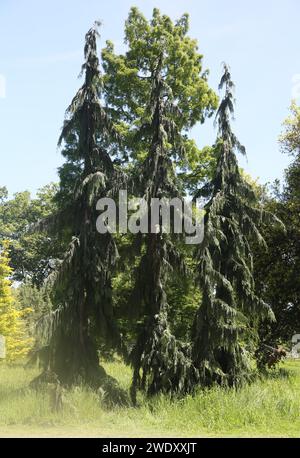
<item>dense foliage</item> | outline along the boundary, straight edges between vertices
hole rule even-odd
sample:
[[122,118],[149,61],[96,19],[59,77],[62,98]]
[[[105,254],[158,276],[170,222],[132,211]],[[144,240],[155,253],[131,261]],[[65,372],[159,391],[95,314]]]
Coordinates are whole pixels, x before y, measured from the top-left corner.
[[[0,188],[0,241],[5,244],[0,259],[0,334],[11,334],[11,342],[23,341],[21,350],[10,350],[11,355],[24,355],[28,348],[24,329],[36,339],[31,354],[43,357],[45,373],[55,373],[58,381],[65,384],[86,383],[119,401],[126,402],[126,397],[102,366],[103,360],[118,353],[133,370],[131,397],[135,404],[139,388],[150,395],[160,392],[179,394],[193,391],[195,387],[215,384],[237,386],[251,377],[257,348],[263,343],[275,346],[300,329],[299,256],[300,110],[295,104],[280,141],[284,151],[293,156],[293,161],[286,173],[286,184],[270,196],[245,175],[238,166],[237,153],[246,153],[230,127],[234,108],[233,84],[229,69],[225,64],[219,89],[225,91],[220,103],[208,83],[208,71],[204,69],[196,41],[188,36],[189,22],[186,14],[174,22],[154,8],[152,19],[147,20],[137,8],[132,8],[125,24],[126,53],[116,54],[112,42],[108,41],[99,58],[97,47],[99,22],[85,36],[84,59],[81,75],[85,80],[68,107],[59,142],[65,162],[59,169],[59,184],[43,187],[33,199],[28,192],[19,193],[9,199],[6,188]],[[192,196],[205,198],[204,239],[195,249],[185,243],[184,236],[174,232],[172,212],[168,234],[164,229],[161,214],[155,231],[151,230],[150,215],[152,199],[182,198]],[[135,219],[133,233],[99,233],[96,229],[98,198],[105,197],[117,198],[120,190],[126,190],[129,197],[144,198],[146,205]],[[216,144],[199,149],[189,133],[192,128],[214,114],[216,110],[217,135]],[[21,282],[14,297],[9,277]],[[7,331],[7,313],[15,314],[14,325]],[[11,251],[10,268],[6,241],[10,239]],[[30,306],[32,311],[24,321],[20,321]]]
[[218,135],[215,152],[218,156],[216,171],[213,180],[201,191],[210,194],[209,200],[205,207],[205,220],[204,239],[197,251],[199,275],[203,298],[195,322],[193,348],[193,359],[203,384],[209,385],[215,382],[232,385],[240,384],[249,374],[250,370],[251,341],[258,321],[265,318],[274,319],[271,307],[256,295],[253,273],[253,250],[251,244],[255,238],[262,246],[265,242],[258,227],[262,220],[272,223],[275,218],[268,212],[257,206],[257,198],[254,190],[244,178],[238,167],[235,151],[245,154],[245,148],[241,145],[231,129],[230,118],[233,114],[234,104],[233,91],[234,87],[228,67],[225,65],[219,88],[225,87],[225,94],[217,111]]
[[12,198],[8,198],[8,190],[4,187],[0,188],[0,242],[6,239],[10,239],[10,254],[13,279],[17,281],[29,281],[37,286],[41,286],[49,274],[54,269],[56,259],[60,257],[63,249],[63,240],[60,241],[56,233],[49,235],[42,231],[34,233],[27,230],[29,227],[56,211],[57,207],[54,199],[58,190],[56,185],[50,184],[38,190],[35,198],[33,198],[28,191],[16,193]]
[[289,154],[292,158],[292,162],[285,172],[285,183],[281,187],[279,182],[274,183],[272,194],[265,197],[264,205],[278,216],[284,224],[285,228],[267,225],[263,228],[264,236],[268,246],[267,252],[256,249],[255,264],[258,291],[272,307],[276,317],[276,322],[269,324],[264,323],[260,330],[260,335],[263,342],[273,345],[281,342],[289,349],[293,334],[299,333],[300,327],[300,284],[299,280],[300,258],[300,225],[299,221],[300,207],[300,108],[293,102],[291,108],[291,114],[284,124],[284,131],[280,137],[280,142],[283,153]]

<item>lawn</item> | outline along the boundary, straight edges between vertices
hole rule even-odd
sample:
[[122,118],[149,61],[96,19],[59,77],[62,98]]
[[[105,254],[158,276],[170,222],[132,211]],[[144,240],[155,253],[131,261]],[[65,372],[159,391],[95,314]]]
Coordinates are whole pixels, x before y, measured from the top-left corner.
[[[160,396],[148,401],[140,395],[138,407],[116,408],[108,410],[104,407],[96,394],[85,388],[77,387],[65,393],[66,405],[61,413],[51,413],[49,392],[36,392],[28,388],[29,381],[38,373],[37,369],[26,369],[21,365],[12,365],[0,364],[0,437],[7,437],[222,437],[300,437],[300,361],[286,361],[272,374],[267,378],[257,380],[239,390],[228,390],[217,388],[201,390],[195,395],[172,401],[165,396]],[[107,371],[118,379],[124,388],[129,388],[131,377],[131,369],[119,362],[105,364]]]

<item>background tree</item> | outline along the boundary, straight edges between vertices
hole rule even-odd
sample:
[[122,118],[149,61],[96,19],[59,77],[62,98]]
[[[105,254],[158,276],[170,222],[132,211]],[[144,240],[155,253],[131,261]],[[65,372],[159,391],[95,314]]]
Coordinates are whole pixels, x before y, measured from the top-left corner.
[[63,240],[60,240],[57,233],[54,233],[50,236],[44,232],[34,233],[28,231],[29,226],[36,223],[42,218],[44,218],[55,212],[57,208],[54,198],[57,192],[57,186],[54,184],[49,184],[38,190],[35,198],[32,198],[28,191],[16,193],[12,198],[8,198],[8,192],[6,188],[1,188],[0,195],[0,241],[7,239],[10,241],[10,264],[13,269],[12,275],[14,280],[31,282],[37,286],[41,286],[46,278],[53,269],[56,263],[56,259],[60,257],[63,251]]
[[293,102],[291,106],[291,114],[284,123],[284,131],[280,138],[280,142],[283,153],[291,155],[292,162],[285,172],[285,181],[282,187],[278,182],[274,184],[272,195],[268,195],[264,201],[265,208],[275,213],[283,222],[285,226],[285,231],[282,227],[266,225],[262,228],[264,237],[268,245],[268,251],[264,252],[257,249],[255,253],[255,273],[258,291],[271,306],[275,314],[276,322],[262,325],[260,329],[260,337],[264,343],[274,346],[283,343],[290,346],[292,335],[300,331],[300,284],[299,280],[300,258],[300,226],[299,222],[300,206],[300,108]]
[[32,311],[30,308],[20,308],[13,292],[10,278],[12,273],[12,269],[9,264],[10,260],[9,255],[9,241],[3,241],[0,248],[0,334],[4,336],[6,340],[6,360],[11,361],[26,356],[32,345],[32,339],[28,336],[28,332],[26,325],[25,316]]
[[219,88],[225,87],[225,94],[220,104],[216,117],[219,133],[215,147],[217,158],[217,168],[212,182],[201,191],[210,192],[209,200],[206,205],[204,238],[197,253],[199,274],[202,293],[202,300],[196,317],[193,334],[193,361],[198,370],[201,383],[208,385],[215,383],[234,385],[241,383],[249,374],[250,369],[248,354],[257,322],[264,318],[273,319],[273,314],[270,307],[256,295],[253,273],[251,242],[255,239],[262,245],[264,241],[258,227],[262,219],[268,222],[272,221],[272,216],[259,207],[254,190],[243,177],[238,167],[235,150],[245,154],[245,150],[231,130],[230,117],[233,113],[234,105],[233,91],[234,87],[228,67],[225,65]]

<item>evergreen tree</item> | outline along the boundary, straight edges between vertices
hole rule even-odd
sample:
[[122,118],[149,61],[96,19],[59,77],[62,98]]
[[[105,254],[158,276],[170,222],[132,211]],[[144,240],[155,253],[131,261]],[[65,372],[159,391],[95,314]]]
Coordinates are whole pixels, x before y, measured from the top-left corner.
[[198,267],[202,292],[202,301],[195,320],[193,332],[193,362],[199,372],[200,382],[206,386],[214,382],[222,384],[237,385],[248,376],[250,371],[248,350],[251,350],[251,343],[257,322],[264,318],[273,319],[272,309],[256,294],[254,285],[251,241],[256,240],[261,244],[265,242],[259,231],[259,226],[262,221],[269,223],[274,222],[274,216],[258,207],[255,192],[243,177],[239,169],[235,152],[238,151],[245,155],[245,148],[241,145],[231,129],[230,118],[234,111],[233,84],[228,67],[225,65],[219,88],[225,87],[225,94],[220,104],[216,117],[218,125],[218,136],[215,148],[218,157],[215,175],[210,185],[199,191],[210,196],[205,208],[205,223],[204,238],[197,251]]
[[[135,401],[136,388],[141,384],[141,388],[147,388],[150,395],[160,391],[175,391],[183,388],[186,373],[190,370],[191,365],[179,343],[171,332],[168,320],[168,306],[166,290],[167,277],[174,267],[181,269],[183,276],[184,272],[181,258],[171,237],[163,232],[162,222],[160,218],[158,233],[147,233],[145,237],[145,253],[142,257],[138,271],[138,277],[135,287],[146,310],[146,317],[143,323],[136,343],[131,354],[131,359],[134,371],[132,386],[132,396]],[[168,87],[164,82],[162,76],[161,57],[157,62],[157,67],[151,76],[153,81],[149,110],[151,114],[151,123],[148,127],[151,138],[151,143],[147,157],[142,165],[143,173],[143,181],[142,185],[148,205],[148,212],[151,208],[151,199],[178,196],[178,190],[175,183],[175,175],[171,160],[171,152],[167,145],[169,143],[174,143],[175,139],[172,133],[172,122],[169,118],[174,107],[168,93]],[[140,381],[140,372],[142,368],[142,378]]]
[[59,304],[47,321],[50,340],[49,368],[56,373],[61,381],[69,384],[81,380],[97,387],[107,379],[104,369],[99,366],[98,349],[101,343],[120,348],[120,338],[113,315],[111,277],[117,256],[117,249],[111,233],[99,234],[96,229],[96,201],[109,193],[116,178],[116,174],[109,153],[110,144],[118,139],[106,110],[100,103],[102,81],[100,73],[96,45],[98,23],[87,32],[84,51],[85,61],[82,68],[85,78],[84,83],[75,96],[68,109],[59,144],[66,139],[67,144],[74,132],[78,133],[78,143],[69,155],[66,147],[65,154],[70,163],[76,166],[76,180],[72,192],[65,193],[63,188],[61,195],[67,198],[61,200],[60,211],[41,225],[51,230],[60,230],[65,236],[71,238],[68,248],[58,269],[52,276],[54,295],[54,303]]

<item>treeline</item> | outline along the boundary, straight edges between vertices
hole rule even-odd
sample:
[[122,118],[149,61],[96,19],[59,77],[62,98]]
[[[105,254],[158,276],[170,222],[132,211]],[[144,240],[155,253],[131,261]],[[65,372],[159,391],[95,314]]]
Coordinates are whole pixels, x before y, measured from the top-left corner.
[[[208,83],[208,71],[203,69],[196,41],[188,36],[188,16],[184,15],[175,23],[155,9],[149,22],[136,8],[132,8],[125,24],[126,54],[116,54],[112,42],[107,42],[100,60],[97,51],[98,23],[86,34],[82,72],[84,82],[69,106],[59,141],[65,161],[59,171],[60,185],[44,187],[33,200],[26,191],[9,200],[5,188],[1,188],[0,225],[1,239],[10,239],[11,262],[16,280],[23,282],[19,289],[19,299],[23,307],[34,305],[37,337],[32,354],[42,359],[46,373],[54,373],[63,384],[85,382],[94,387],[100,386],[120,400],[124,398],[115,381],[101,368],[101,361],[118,353],[133,369],[131,397],[135,403],[138,389],[153,395],[158,392],[181,393],[191,392],[198,386],[222,385],[237,386],[253,377],[255,356],[263,344],[286,344],[293,333],[300,329],[299,316],[299,176],[300,110],[295,104],[280,141],[284,150],[294,156],[282,190],[278,183],[271,193],[251,180],[239,169],[236,153],[246,154],[245,148],[230,129],[234,108],[233,84],[229,68],[225,65],[219,89],[223,91],[220,101]],[[199,246],[186,245],[181,234],[163,232],[161,222],[158,233],[136,234],[99,234],[96,230],[96,201],[102,197],[116,198],[121,189],[126,189],[129,196],[143,197],[148,203],[149,213],[151,198],[183,198],[188,195],[205,198],[204,239]],[[199,149],[189,135],[189,129],[213,115],[218,128],[214,145]]]

